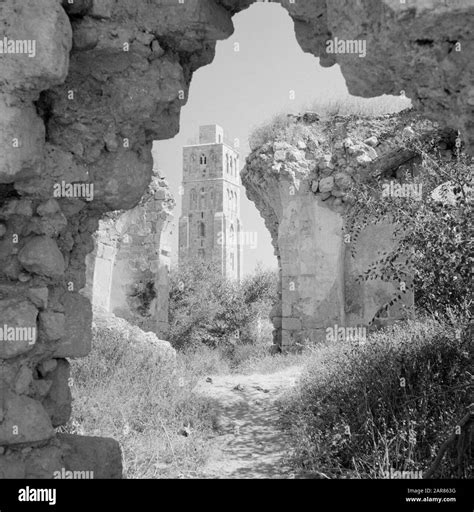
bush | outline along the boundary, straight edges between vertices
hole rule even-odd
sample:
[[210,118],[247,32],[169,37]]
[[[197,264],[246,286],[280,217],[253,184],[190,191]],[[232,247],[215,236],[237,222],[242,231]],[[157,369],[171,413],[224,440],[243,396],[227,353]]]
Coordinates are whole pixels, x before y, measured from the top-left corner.
[[271,328],[268,317],[277,293],[277,278],[275,272],[258,269],[255,275],[245,278],[242,284],[227,279],[210,263],[199,261],[172,270],[170,282],[170,340],[177,349],[188,347],[196,347],[203,344],[211,348],[225,348],[230,355],[233,346],[250,343],[269,343]]
[[[453,309],[468,312],[472,303],[472,297],[466,292],[471,288],[472,244],[472,172],[473,158],[458,152],[457,158],[446,161],[441,158],[435,140],[423,143],[414,141],[412,149],[420,155],[423,169],[416,181],[422,188],[423,196],[421,201],[400,197],[381,197],[380,177],[376,183],[359,183],[353,193],[353,204],[346,214],[346,227],[355,240],[365,225],[386,220],[397,224],[395,235],[398,242],[392,251],[380,255],[367,272],[358,278],[362,280],[380,279],[407,282],[407,289],[414,289],[416,307],[428,314],[444,315]],[[407,183],[413,182],[414,178],[408,175],[404,178]],[[399,299],[399,295],[392,298],[392,303]]]
[[[467,332],[456,331],[433,320],[396,325],[372,334],[366,344],[357,346],[345,342],[317,348],[299,387],[285,404],[287,420],[295,439],[294,463],[309,473],[322,473],[332,478],[382,478],[392,471],[425,471],[430,465],[444,440],[452,434],[458,421],[465,415],[472,398],[472,383],[471,379],[473,347]],[[472,477],[472,446],[461,446],[462,453],[451,452],[441,467],[437,477]],[[468,445],[468,435],[463,438]]]

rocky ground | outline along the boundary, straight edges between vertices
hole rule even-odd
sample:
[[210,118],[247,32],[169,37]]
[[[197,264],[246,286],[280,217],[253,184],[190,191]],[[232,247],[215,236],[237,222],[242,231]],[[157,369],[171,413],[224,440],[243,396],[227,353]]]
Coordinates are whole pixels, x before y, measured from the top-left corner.
[[271,374],[227,375],[209,377],[195,388],[200,394],[213,398],[219,404],[220,412],[218,419],[217,432],[212,452],[200,476],[202,478],[219,479],[223,478],[230,479],[250,478],[254,479],[273,478],[295,478],[285,459],[291,442],[286,433],[281,430],[278,406],[278,399],[294,385],[301,372],[301,367],[294,366]]

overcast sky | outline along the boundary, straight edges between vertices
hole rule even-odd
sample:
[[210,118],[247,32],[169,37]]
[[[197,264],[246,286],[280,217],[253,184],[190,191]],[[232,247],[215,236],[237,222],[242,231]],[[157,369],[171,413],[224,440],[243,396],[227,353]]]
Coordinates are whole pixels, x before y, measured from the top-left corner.
[[[302,51],[295,38],[293,23],[286,10],[274,3],[258,3],[233,17],[235,32],[231,38],[217,43],[216,56],[212,63],[196,71],[193,76],[188,102],[181,110],[180,133],[171,140],[156,142],[154,148],[155,164],[166,177],[177,202],[174,221],[172,254],[175,262],[178,251],[178,221],[181,210],[181,199],[178,192],[182,177],[182,147],[197,136],[199,124],[220,124],[229,137],[241,139],[241,165],[245,164],[245,159],[249,152],[248,141],[249,131],[278,112],[300,112],[307,105],[318,99],[347,97],[348,93],[339,67],[322,68],[315,57]],[[256,249],[245,247],[244,252],[244,273],[252,273],[258,261],[265,267],[276,267],[276,261],[268,232],[254,204],[248,200],[243,190],[241,207],[244,230],[258,233]],[[290,90],[295,91],[295,100],[290,100]],[[235,51],[235,43],[239,43],[239,51]]]

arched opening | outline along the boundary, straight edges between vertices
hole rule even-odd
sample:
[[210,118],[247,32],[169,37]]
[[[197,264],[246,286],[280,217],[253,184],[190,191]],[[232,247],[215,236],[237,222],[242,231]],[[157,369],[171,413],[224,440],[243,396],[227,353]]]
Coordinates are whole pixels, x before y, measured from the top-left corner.
[[205,238],[206,235],[205,230],[205,223],[201,221],[198,224],[198,236],[202,238]]
[[201,188],[199,205],[199,209],[203,210],[206,209],[207,206],[206,201],[206,192],[204,187],[202,188]]
[[[47,381],[36,367],[53,359],[85,356],[90,350],[91,307],[80,293],[85,283],[85,255],[93,248],[92,238],[102,213],[130,210],[138,205],[151,177],[150,151],[152,138],[163,140],[178,132],[179,113],[186,101],[192,72],[211,61],[216,37],[229,37],[232,32],[231,16],[237,11],[227,2],[210,2],[199,31],[188,30],[196,20],[185,18],[192,9],[180,11],[169,27],[164,21],[163,6],[159,3],[137,3],[132,16],[117,3],[62,2],[71,19],[66,16],[60,2],[49,2],[41,12],[11,9],[10,31],[19,34],[24,26],[37,26],[38,47],[50,49],[52,57],[8,67],[5,82],[9,88],[1,121],[28,133],[27,143],[7,140],[0,172],[2,212],[1,238],[19,223],[25,235],[14,248],[5,243],[0,268],[8,293],[21,303],[29,291],[41,284],[41,296],[25,302],[34,323],[54,319],[54,329],[42,328],[46,343],[38,344],[31,358],[23,345],[14,348],[22,352],[4,359],[8,389],[16,390],[18,356],[24,357],[27,378],[38,382],[21,390],[24,396],[5,409],[24,419],[27,415],[16,414],[16,404],[33,403],[28,419],[39,426],[32,432],[25,428],[22,439],[7,437],[9,464],[19,474],[50,475],[47,453],[62,451],[52,429],[63,419],[45,410],[35,391],[47,388]],[[373,45],[381,52],[377,59],[339,57],[352,94],[366,95],[393,92],[402,87],[427,112],[464,130],[467,142],[472,135],[469,53],[457,51],[457,36],[464,33],[469,7],[448,7],[427,13],[415,6],[384,3],[361,22],[360,3],[355,1],[345,17],[337,16],[336,3],[327,2],[316,18],[298,10],[300,5],[287,6],[296,22],[297,36],[304,49],[320,56],[324,66],[336,63],[339,56],[323,52],[319,34],[347,34],[347,19],[354,19],[354,35],[359,28],[370,40],[387,42]],[[255,33],[260,37],[272,24],[259,20],[259,30],[248,30],[247,45],[233,46],[229,67],[237,69],[238,52],[252,51],[264,63],[270,48],[278,49],[268,63],[277,79],[273,83],[253,82],[260,120],[276,110],[275,105],[291,113],[296,98],[305,98],[305,87],[311,88],[314,96],[330,83],[345,91],[344,81],[337,68],[305,80],[290,67],[298,60],[289,58],[290,44],[295,44],[293,28],[282,45],[257,46],[250,38]],[[250,95],[221,112],[238,111],[238,115],[226,122],[251,124],[250,108],[240,109],[238,105],[249,103]],[[85,184],[76,197],[50,195],[54,185]],[[429,18],[426,31],[435,25],[440,31],[434,39],[419,39],[419,28]],[[268,200],[277,187],[262,191],[251,182],[256,199]],[[311,215],[295,226],[303,232],[311,232]],[[157,232],[154,250],[163,255],[168,251]],[[67,395],[66,377],[54,382],[55,390]],[[283,260],[302,262],[288,245]],[[272,231],[279,220],[274,207],[267,220]],[[163,222],[149,222],[164,233],[168,211],[162,211]],[[315,193],[322,194],[328,183],[318,176]],[[224,85],[219,92],[228,87],[229,74],[219,70]],[[197,208],[196,190],[190,192],[192,210]],[[30,454],[16,450],[18,444],[34,449]],[[7,304],[2,304],[2,312],[18,313]],[[188,233],[192,230],[183,222],[178,231]],[[294,218],[285,217],[290,235]],[[339,204],[331,188],[330,205]],[[178,166],[163,166],[170,176]],[[199,158],[200,166],[208,163],[204,153]],[[398,49],[401,36],[406,43],[402,50]],[[97,468],[115,466],[101,461]],[[298,318],[292,316],[292,325],[298,326]],[[42,218],[55,215],[54,223]],[[164,195],[165,186],[160,183],[159,192]],[[94,184],[94,193],[84,186]],[[189,187],[181,196],[189,198]],[[110,454],[115,450],[93,451]],[[75,44],[71,52],[72,30]],[[434,77],[427,86],[426,76]],[[324,79],[337,77],[336,83]],[[281,74],[282,61],[287,66]],[[257,5],[250,12],[257,14]]]

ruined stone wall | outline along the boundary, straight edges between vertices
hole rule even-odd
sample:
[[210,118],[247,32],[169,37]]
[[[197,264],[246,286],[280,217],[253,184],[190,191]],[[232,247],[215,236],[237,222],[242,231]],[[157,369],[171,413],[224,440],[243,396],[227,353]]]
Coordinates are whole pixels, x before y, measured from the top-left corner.
[[[136,207],[124,213],[115,213],[100,221],[98,230],[95,236],[95,249],[87,258],[88,281],[85,293],[99,310],[104,310],[124,318],[165,338],[169,330],[168,313],[170,246],[172,211],[175,204],[165,180],[160,177],[154,177],[145,195]],[[144,305],[142,300],[136,295],[148,282],[153,284],[153,297],[150,303]]]
[[[409,282],[389,282],[376,279],[362,282],[358,279],[383,252],[390,252],[396,243],[393,223],[368,224],[358,235],[349,229],[344,215],[358,184],[369,183],[382,189],[384,183],[403,182],[408,170],[413,177],[419,172],[420,160],[412,140],[421,141],[425,137],[449,139],[449,143],[454,150],[454,134],[441,132],[430,122],[422,120],[408,111],[398,115],[388,115],[373,119],[338,116],[321,121],[316,113],[308,113],[290,122],[285,130],[252,152],[241,175],[249,198],[255,203],[272,235],[281,273],[281,302],[273,309],[274,342],[285,350],[307,343],[325,340],[328,328],[343,327],[368,327],[376,320],[378,324],[404,317],[414,300]],[[386,310],[384,321],[379,318],[380,310],[400,293],[402,298]]]
[[[0,60],[0,325],[15,328],[13,338],[2,341],[0,351],[0,477],[48,477],[61,468],[94,471],[96,477],[119,477],[121,470],[119,446],[112,440],[56,435],[54,428],[66,422],[71,409],[67,358],[85,356],[90,348],[91,302],[79,293],[86,284],[86,256],[95,249],[93,237],[105,212],[131,209],[138,204],[152,177],[151,141],[173,137],[179,130],[179,110],[186,101],[193,71],[213,60],[216,41],[232,35],[232,15],[253,3],[248,0],[187,0],[181,4],[170,0],[6,0],[0,3],[1,37],[32,42],[31,53],[3,53]],[[303,49],[321,57],[322,65],[340,64],[351,94],[370,96],[405,91],[417,108],[443,123],[460,129],[471,153],[473,141],[473,10],[470,0],[459,0],[451,5],[441,0],[384,0],[380,3],[369,0],[303,0],[293,3],[281,1],[295,21],[295,34]],[[329,37],[364,38],[367,42],[367,57],[324,54],[324,40]],[[263,195],[278,191],[277,180]],[[282,213],[277,200],[273,216]],[[69,186],[84,184],[69,194]],[[317,211],[305,218],[313,223]]]

